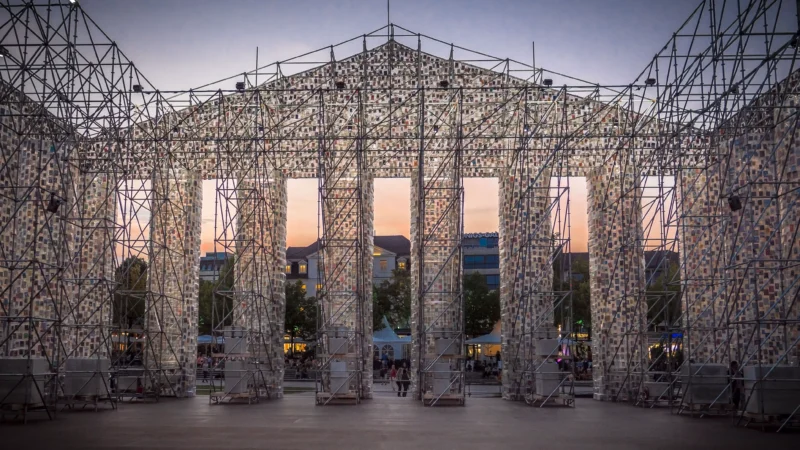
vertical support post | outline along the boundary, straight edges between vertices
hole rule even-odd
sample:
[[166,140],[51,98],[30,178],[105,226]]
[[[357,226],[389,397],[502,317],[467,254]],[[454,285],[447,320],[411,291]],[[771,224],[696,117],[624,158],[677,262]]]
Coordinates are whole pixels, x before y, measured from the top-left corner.
[[587,176],[588,196],[590,271],[591,308],[594,398],[598,400],[630,400],[635,397],[644,370],[641,351],[642,341],[645,337],[646,312],[644,262],[642,239],[641,190],[637,179],[638,175],[628,172],[624,168],[614,165],[598,167]]
[[[252,373],[254,388],[265,389],[270,397],[281,398],[284,369],[283,343],[285,315],[285,285],[287,189],[286,178],[276,171],[271,179],[239,179],[237,189],[238,217],[234,279],[233,306],[230,314],[232,326],[244,331],[248,341],[247,349],[234,349],[237,353],[247,352],[248,373]],[[223,329],[226,324],[224,318],[219,324]]]
[[196,350],[198,311],[199,271],[202,195],[202,182],[198,173],[175,165],[167,165],[154,171],[152,182],[151,255],[148,283],[149,296],[146,311],[146,344],[145,367],[160,394],[180,396],[194,396],[196,363]]
[[500,225],[502,340],[503,372],[503,399],[515,400],[526,394],[535,372],[550,358],[558,356],[556,346],[545,347],[545,343],[551,343],[558,338],[554,323],[554,303],[559,300],[553,297],[553,260],[555,256],[554,241],[550,216],[550,170],[541,163],[529,158],[526,152],[509,172],[500,178]]

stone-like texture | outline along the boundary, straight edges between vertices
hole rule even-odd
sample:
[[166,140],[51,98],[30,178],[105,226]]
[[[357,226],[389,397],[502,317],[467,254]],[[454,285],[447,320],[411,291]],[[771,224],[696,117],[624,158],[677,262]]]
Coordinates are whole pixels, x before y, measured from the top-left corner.
[[[279,175],[269,179],[240,179],[237,188],[238,222],[236,244],[234,290],[231,317],[233,325],[246,329],[249,340],[248,352],[252,361],[257,363],[255,380],[265,380],[271,396],[280,398],[282,394],[284,367],[283,342],[285,317],[285,261],[287,188],[286,179]],[[221,332],[225,325],[221,319],[219,324],[215,324],[215,329]]]
[[641,189],[638,174],[629,172],[627,167],[615,164],[598,168],[587,178],[589,214],[590,285],[592,302],[592,341],[594,397],[601,400],[630,399],[637,394],[644,363],[646,312],[644,262],[642,235]]
[[727,284],[725,268],[730,249],[722,231],[729,209],[721,192],[721,182],[718,162],[714,161],[704,168],[684,169],[676,179],[681,208],[679,222],[681,269],[680,274],[684,296],[679,299],[685,312],[682,317],[686,336],[683,341],[685,359],[703,363],[727,363],[729,355],[728,343],[730,336],[728,323],[730,311],[726,303],[727,297],[726,292]]
[[197,173],[177,166],[166,165],[152,176],[152,189],[151,249],[148,276],[149,289],[146,316],[146,350],[145,363],[154,378],[169,386],[164,393],[181,396],[193,394],[195,382],[199,276],[200,234],[202,199],[202,183]]
[[62,348],[67,358],[108,358],[112,343],[110,332],[112,305],[108,300],[115,290],[112,247],[116,229],[114,221],[115,209],[115,187],[112,181],[112,175],[105,173],[81,173],[74,168],[71,172],[73,179],[66,204],[61,207],[66,209],[66,219],[71,237],[67,243],[69,255],[63,277],[68,288],[62,302],[59,315],[62,321],[60,337]]
[[550,171],[533,161],[521,159],[508,175],[500,178],[500,236],[502,335],[503,381],[503,397],[507,399],[518,399],[526,376],[530,376],[537,366],[535,347],[537,338],[556,338],[554,325],[553,304],[556,300],[553,295],[553,281],[552,258],[554,252],[550,213]]
[[443,356],[437,349],[436,342],[441,339],[454,340],[447,354],[460,355],[463,351],[463,307],[461,271],[462,198],[463,192],[456,162],[439,166],[426,158],[424,170],[416,171],[411,180],[411,291],[411,332],[414,340],[411,351],[411,392],[418,396],[431,391],[434,378],[434,363],[449,363],[454,388],[463,389],[463,379],[459,375],[463,370],[458,360],[450,356]]
[[[200,103],[162,117],[157,126],[144,119],[129,133],[135,155],[152,153],[152,137],[189,140],[188,150],[175,156],[187,166],[195,166],[205,179],[237,168],[236,158],[230,158],[229,137],[240,134],[261,136],[265,141],[264,160],[268,160],[288,178],[313,178],[319,176],[318,141],[322,132],[343,148],[356,148],[361,123],[366,125],[367,145],[363,146],[363,166],[375,177],[410,177],[416,165],[421,124],[426,130],[426,141],[446,141],[451,136],[431,130],[434,124],[445,130],[447,122],[456,116],[435,114],[436,103],[453,104],[459,102],[463,137],[462,172],[464,177],[494,177],[503,173],[507,153],[517,148],[517,119],[525,115],[542,117],[544,122],[530,121],[538,136],[529,151],[542,160],[553,154],[552,142],[558,142],[569,163],[563,166],[563,175],[584,176],[616,149],[621,107],[587,96],[568,93],[561,89],[537,86],[525,80],[456,60],[447,60],[391,41],[374,48],[298,74],[271,80],[259,86],[261,91],[225,94],[194,92]],[[658,120],[629,112],[630,119],[639,121],[637,136],[633,140],[641,159],[653,158],[661,153],[656,143],[659,133],[670,131]],[[133,173],[148,174],[152,168],[152,158],[131,159],[121,162]],[[451,149],[444,145],[426,145],[426,154],[432,158],[447,159]],[[261,131],[255,126],[249,110],[260,110],[268,122]],[[355,89],[360,85],[369,89],[360,113]],[[99,145],[83,154],[88,160],[104,156]],[[424,96],[426,114],[423,119],[418,112]],[[440,89],[439,82],[449,79],[451,89]],[[344,82],[345,90],[336,89],[336,81]],[[231,153],[246,157],[241,149]],[[319,119],[324,108],[325,122]]]
[[3,126],[0,134],[0,194],[3,203],[0,209],[0,355],[15,357],[47,357],[54,366],[58,359],[58,316],[64,296],[72,294],[70,285],[65,284],[62,272],[70,258],[67,243],[73,239],[66,217],[67,208],[61,206],[56,213],[46,211],[52,196],[63,201],[69,190],[69,178],[61,175],[71,169],[63,159],[72,152],[72,147],[47,112],[3,84],[0,90],[0,120]]
[[[322,285],[317,294],[322,318],[320,331],[326,351],[323,372],[327,373],[331,338],[337,335],[348,339],[350,350],[344,360],[347,364],[351,390],[357,391],[357,381],[361,379],[361,395],[366,398],[372,398],[372,305],[373,197],[373,180],[369,174],[356,172],[350,162],[339,160],[336,152],[331,152],[324,160],[326,170],[322,186],[323,230],[319,272]],[[324,379],[323,389],[329,392],[328,378]]]

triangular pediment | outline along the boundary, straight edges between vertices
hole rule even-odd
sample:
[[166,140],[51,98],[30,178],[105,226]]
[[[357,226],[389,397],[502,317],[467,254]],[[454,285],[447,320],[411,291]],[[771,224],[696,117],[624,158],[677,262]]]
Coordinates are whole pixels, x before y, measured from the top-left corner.
[[517,86],[527,85],[526,81],[504,73],[437,56],[411,48],[396,41],[392,40],[376,47],[340,60],[334,60],[318,67],[262,84],[262,87],[305,90],[314,89],[336,89],[338,82],[345,90],[363,86],[368,89],[394,89],[438,88],[444,80],[449,87],[482,88]]

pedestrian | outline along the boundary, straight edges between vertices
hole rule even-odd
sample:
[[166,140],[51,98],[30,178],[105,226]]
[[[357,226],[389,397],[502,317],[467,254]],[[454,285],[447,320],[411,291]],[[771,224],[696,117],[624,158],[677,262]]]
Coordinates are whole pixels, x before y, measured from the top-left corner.
[[731,361],[729,368],[729,381],[731,388],[731,401],[738,412],[739,406],[741,400],[742,386],[742,381],[739,377],[739,366],[737,361]]
[[392,391],[395,391],[395,384],[397,381],[397,374],[398,372],[394,364],[393,364],[389,373],[389,383],[392,389]]
[[205,358],[203,365],[203,381],[207,381],[209,376],[209,371],[210,367],[209,360]]
[[408,370],[404,362],[402,365],[400,369],[399,368],[396,375],[397,381],[398,393],[398,397],[406,397],[408,388],[410,383],[410,378]]
[[399,381],[397,382],[398,386],[398,397],[401,397],[401,391],[402,389],[402,397],[407,397],[407,392],[409,388],[410,382],[410,377],[408,369],[407,370],[406,366],[404,362],[398,374]]

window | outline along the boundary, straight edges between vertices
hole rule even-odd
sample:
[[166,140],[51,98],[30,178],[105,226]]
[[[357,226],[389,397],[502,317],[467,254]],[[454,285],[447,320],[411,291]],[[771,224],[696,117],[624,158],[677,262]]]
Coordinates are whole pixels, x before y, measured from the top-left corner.
[[406,268],[406,263],[404,261],[400,261],[399,263],[398,261],[398,268],[402,270],[405,270]]
[[382,346],[381,351],[381,355],[386,354],[388,359],[394,359],[394,347],[391,345],[387,344]]
[[499,268],[499,255],[464,255],[464,269],[494,269]]
[[320,283],[316,284],[316,290],[318,291],[322,290],[322,284],[318,284]]
[[386,260],[380,260],[379,262],[379,266],[380,270],[384,270],[382,271],[388,270],[388,261]]
[[302,273],[306,273],[307,271],[307,266],[305,263],[301,263],[299,266],[299,272]]
[[287,264],[285,268],[285,273],[290,274],[291,274],[291,264]]
[[499,275],[487,275],[486,278],[486,283],[489,289],[492,290],[496,290],[499,288],[500,278],[499,280]]

